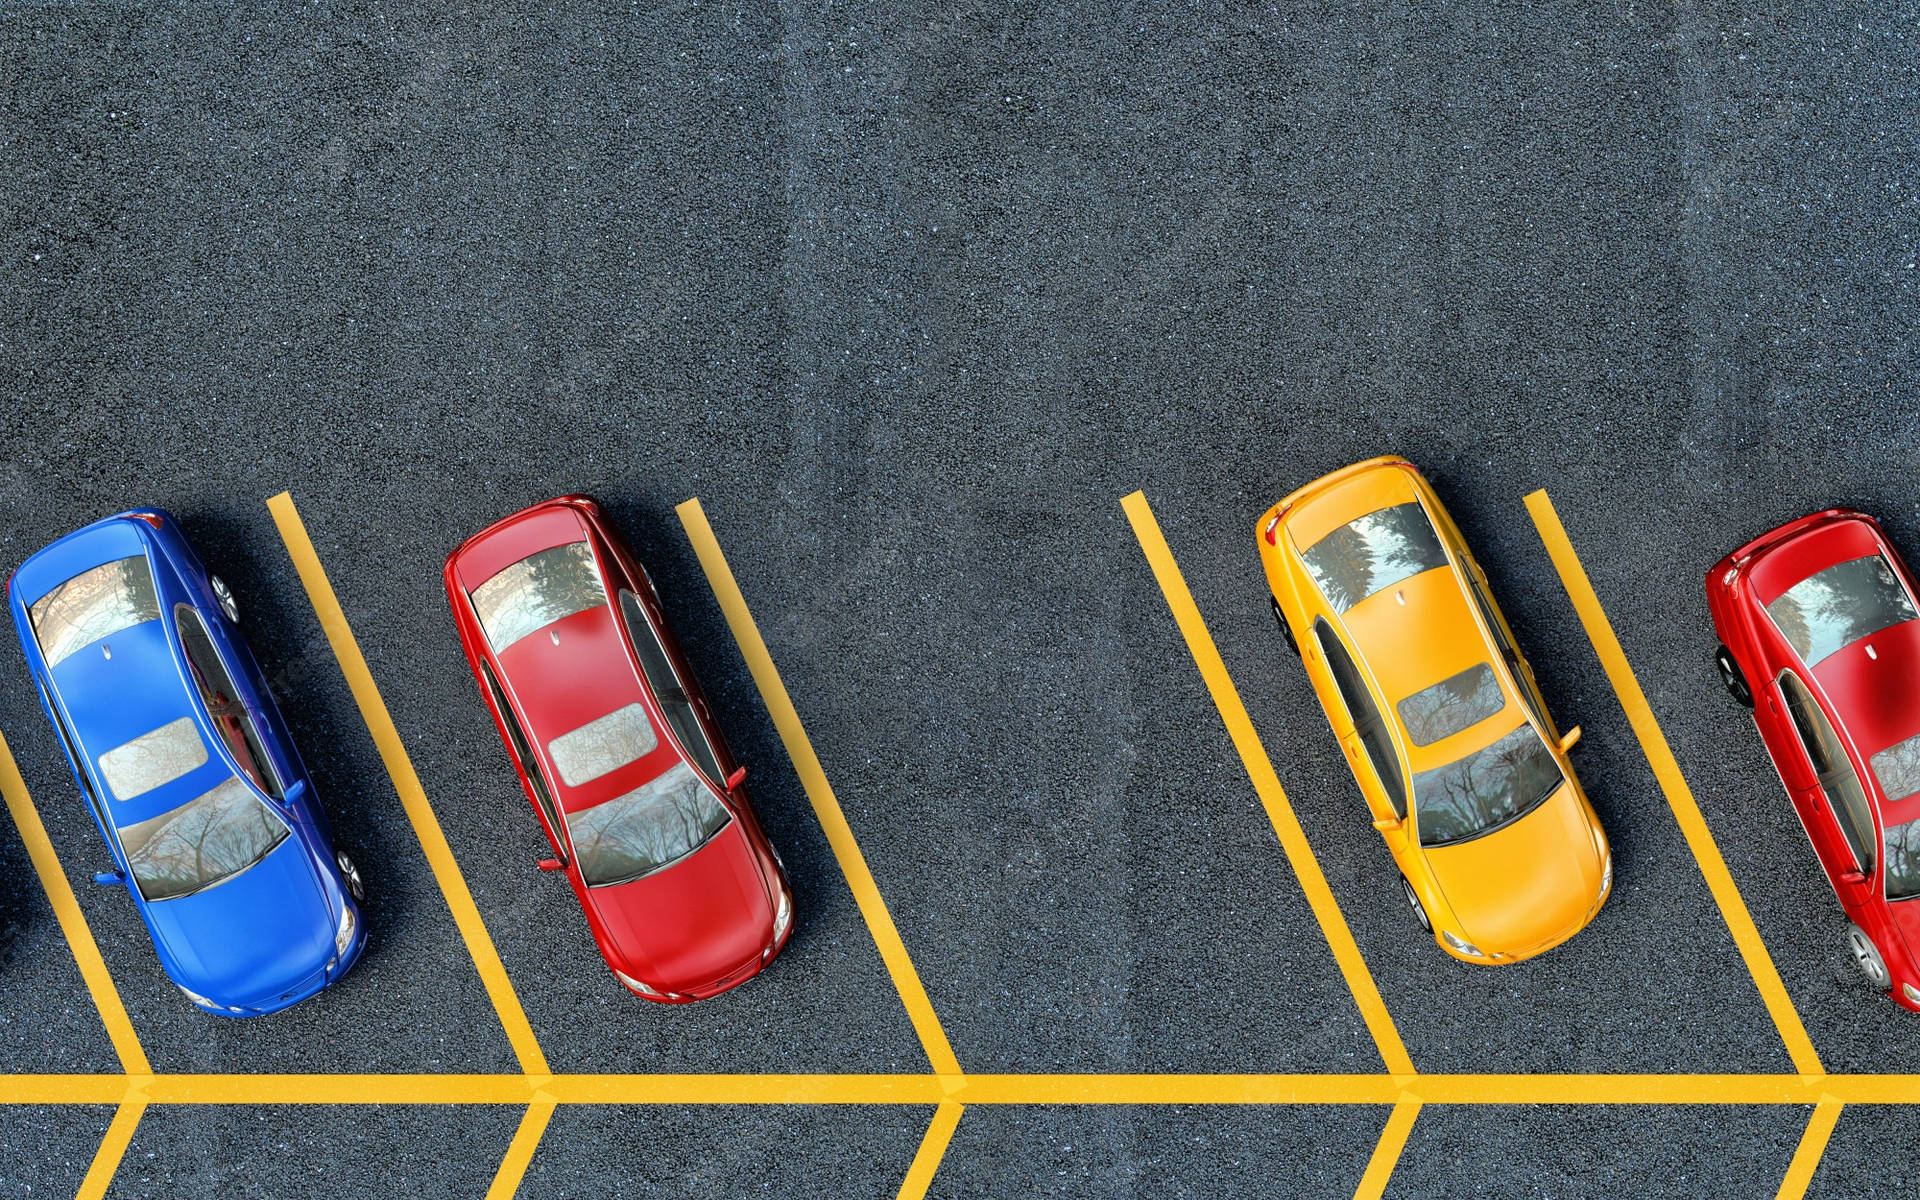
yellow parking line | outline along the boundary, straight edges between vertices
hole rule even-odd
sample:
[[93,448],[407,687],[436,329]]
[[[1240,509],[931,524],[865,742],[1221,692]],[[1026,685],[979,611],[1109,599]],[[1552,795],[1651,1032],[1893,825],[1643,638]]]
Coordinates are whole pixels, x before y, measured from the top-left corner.
[[1821,1062],[1641,688],[1585,570],[1546,491],[1538,489],[1524,500],[1574,607],[1594,647],[1700,869],[1795,1066],[1801,1074],[1816,1075],[1824,1072]]
[[102,1200],[115,1174],[147,1105],[147,1100],[132,1095],[118,1107],[76,1194],[76,1200]]
[[556,1108],[555,1100],[543,1096],[530,1103],[518,1127],[486,1196],[486,1200],[513,1200]]
[[150,1066],[68,880],[59,863],[9,747],[0,736],[0,790],[98,1012],[124,1072],[140,1075],[151,1073]]
[[1121,502],[1168,604],[1288,858],[1388,1071],[1394,1075],[1413,1075],[1415,1069],[1315,857],[1196,604],[1143,493],[1135,491]]
[[1380,1200],[1400,1157],[1422,1105],[1418,1098],[1407,1094],[1393,1106],[1365,1172],[1356,1189],[1355,1200]]
[[267,503],[376,746],[524,1073],[546,1075],[548,1065],[392,720],[290,494],[283,492],[269,499]]
[[95,1075],[0,1075],[0,1105],[118,1104],[137,1094],[151,1105],[529,1105],[547,1098],[559,1105],[940,1105],[1181,1105],[1185,1106],[1397,1104],[1416,1089],[1423,1105],[1883,1105],[1920,1106],[1920,1074],[1423,1074],[1412,1077],[1381,1073],[1233,1074],[749,1074],[625,1075],[573,1074],[167,1074],[131,1077],[114,1073]]
[[1843,1104],[1825,1095],[1811,1113],[1802,1138],[1790,1163],[1777,1196],[1777,1200],[1802,1200],[1821,1159],[1842,1111]]
[[923,1200],[931,1184],[964,1110],[964,1105],[944,1100],[936,1108],[927,1130],[897,1196],[897,1200]]
[[961,1069],[871,873],[697,497],[681,503],[676,510],[778,732],[936,1074],[959,1075]]

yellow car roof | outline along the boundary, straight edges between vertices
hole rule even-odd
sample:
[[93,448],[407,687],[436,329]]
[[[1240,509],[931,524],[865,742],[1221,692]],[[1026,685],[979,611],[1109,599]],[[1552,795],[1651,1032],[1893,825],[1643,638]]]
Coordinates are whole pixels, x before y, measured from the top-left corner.
[[[1388,704],[1385,716],[1398,733],[1414,773],[1460,759],[1513,730],[1524,718],[1512,714],[1519,702],[1494,649],[1475,622],[1471,605],[1455,565],[1428,570],[1394,584],[1353,606],[1341,618],[1355,648]],[[1424,746],[1416,745],[1398,709],[1401,700],[1482,663],[1492,666],[1504,701],[1495,713],[1448,737]]]
[[[1315,588],[1301,556],[1328,534],[1370,513],[1408,503],[1420,503],[1440,543],[1448,548],[1449,565],[1427,570],[1376,592],[1336,617],[1386,702],[1386,715],[1414,773],[1458,760],[1512,731],[1525,720],[1515,688],[1494,646],[1478,625],[1453,545],[1432,512],[1439,502],[1407,461],[1389,456],[1353,465],[1315,482],[1281,503],[1287,509],[1285,527],[1304,586]],[[1452,735],[1425,746],[1416,744],[1398,710],[1399,701],[1481,663],[1489,664],[1500,687],[1502,706],[1493,714]]]

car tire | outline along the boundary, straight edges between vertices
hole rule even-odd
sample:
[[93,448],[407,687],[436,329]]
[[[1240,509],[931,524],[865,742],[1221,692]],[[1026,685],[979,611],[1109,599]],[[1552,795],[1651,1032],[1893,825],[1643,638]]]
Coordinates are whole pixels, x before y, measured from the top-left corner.
[[1301,657],[1301,650],[1282,611],[1277,598],[1269,596],[1270,609],[1282,636],[1283,641],[1287,648],[1296,657]]
[[1753,693],[1741,669],[1726,646],[1720,645],[1715,652],[1715,663],[1723,685],[1731,697],[1744,708],[1751,709],[1755,706]]
[[1433,929],[1431,921],[1411,883],[1404,876],[1400,877],[1405,897],[1411,908],[1421,928],[1431,936]]
[[336,850],[336,864],[351,898],[358,904],[365,900],[365,888],[363,879],[355,863],[344,851]]
[[1890,991],[1892,987],[1891,975],[1880,953],[1869,937],[1856,925],[1849,922],[1845,936],[1845,943],[1849,956],[1857,970],[1876,990]]
[[239,624],[239,611],[237,603],[229,586],[218,575],[209,575],[208,580],[210,587],[221,610],[230,622]]

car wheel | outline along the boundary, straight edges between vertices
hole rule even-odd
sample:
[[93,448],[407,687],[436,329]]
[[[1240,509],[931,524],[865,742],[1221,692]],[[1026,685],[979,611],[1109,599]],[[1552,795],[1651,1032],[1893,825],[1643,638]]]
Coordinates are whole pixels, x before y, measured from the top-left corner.
[[1856,925],[1850,923],[1847,928],[1845,939],[1849,956],[1858,970],[1876,990],[1891,991],[1892,982],[1890,974],[1880,953],[1869,937]]
[[1433,931],[1430,919],[1426,913],[1420,899],[1409,881],[1402,875],[1401,880],[1405,897],[1422,929],[1430,935]]
[[1715,652],[1715,663],[1723,685],[1731,697],[1743,707],[1750,709],[1754,706],[1753,693],[1741,669],[1725,645],[1720,645]]
[[237,624],[239,620],[239,609],[229,586],[217,575],[208,576],[209,584],[222,611],[230,622]]
[[336,851],[336,863],[350,895],[356,903],[363,902],[365,898],[365,891],[363,879],[355,863],[344,851]]
[[1278,602],[1277,598],[1270,596],[1270,609],[1281,633],[1284,644],[1293,653],[1295,657],[1299,657],[1301,653],[1299,645],[1295,639]]

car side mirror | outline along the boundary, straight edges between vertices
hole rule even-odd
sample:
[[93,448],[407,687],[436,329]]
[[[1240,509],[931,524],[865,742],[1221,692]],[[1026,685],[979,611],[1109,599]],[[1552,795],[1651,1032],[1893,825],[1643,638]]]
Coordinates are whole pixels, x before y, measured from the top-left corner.
[[124,885],[126,881],[123,872],[115,870],[94,873],[93,880],[97,885]]
[[745,780],[747,773],[743,766],[739,766],[726,778],[726,787],[729,792],[737,791]]
[[1560,740],[1560,745],[1563,752],[1570,751],[1579,741],[1582,735],[1582,728],[1577,725],[1564,732]]
[[1404,823],[1397,817],[1385,817],[1374,820],[1373,825],[1376,830],[1383,832],[1389,832],[1397,829]]
[[541,871],[550,872],[563,870],[565,865],[560,858],[546,858],[539,861],[537,865]]
[[1841,881],[1848,884],[1859,884],[1865,882],[1865,877],[1862,871],[1856,870],[1849,870],[1840,875]]
[[291,807],[305,802],[309,789],[308,782],[304,779],[296,782],[285,792],[282,798],[282,803]]

